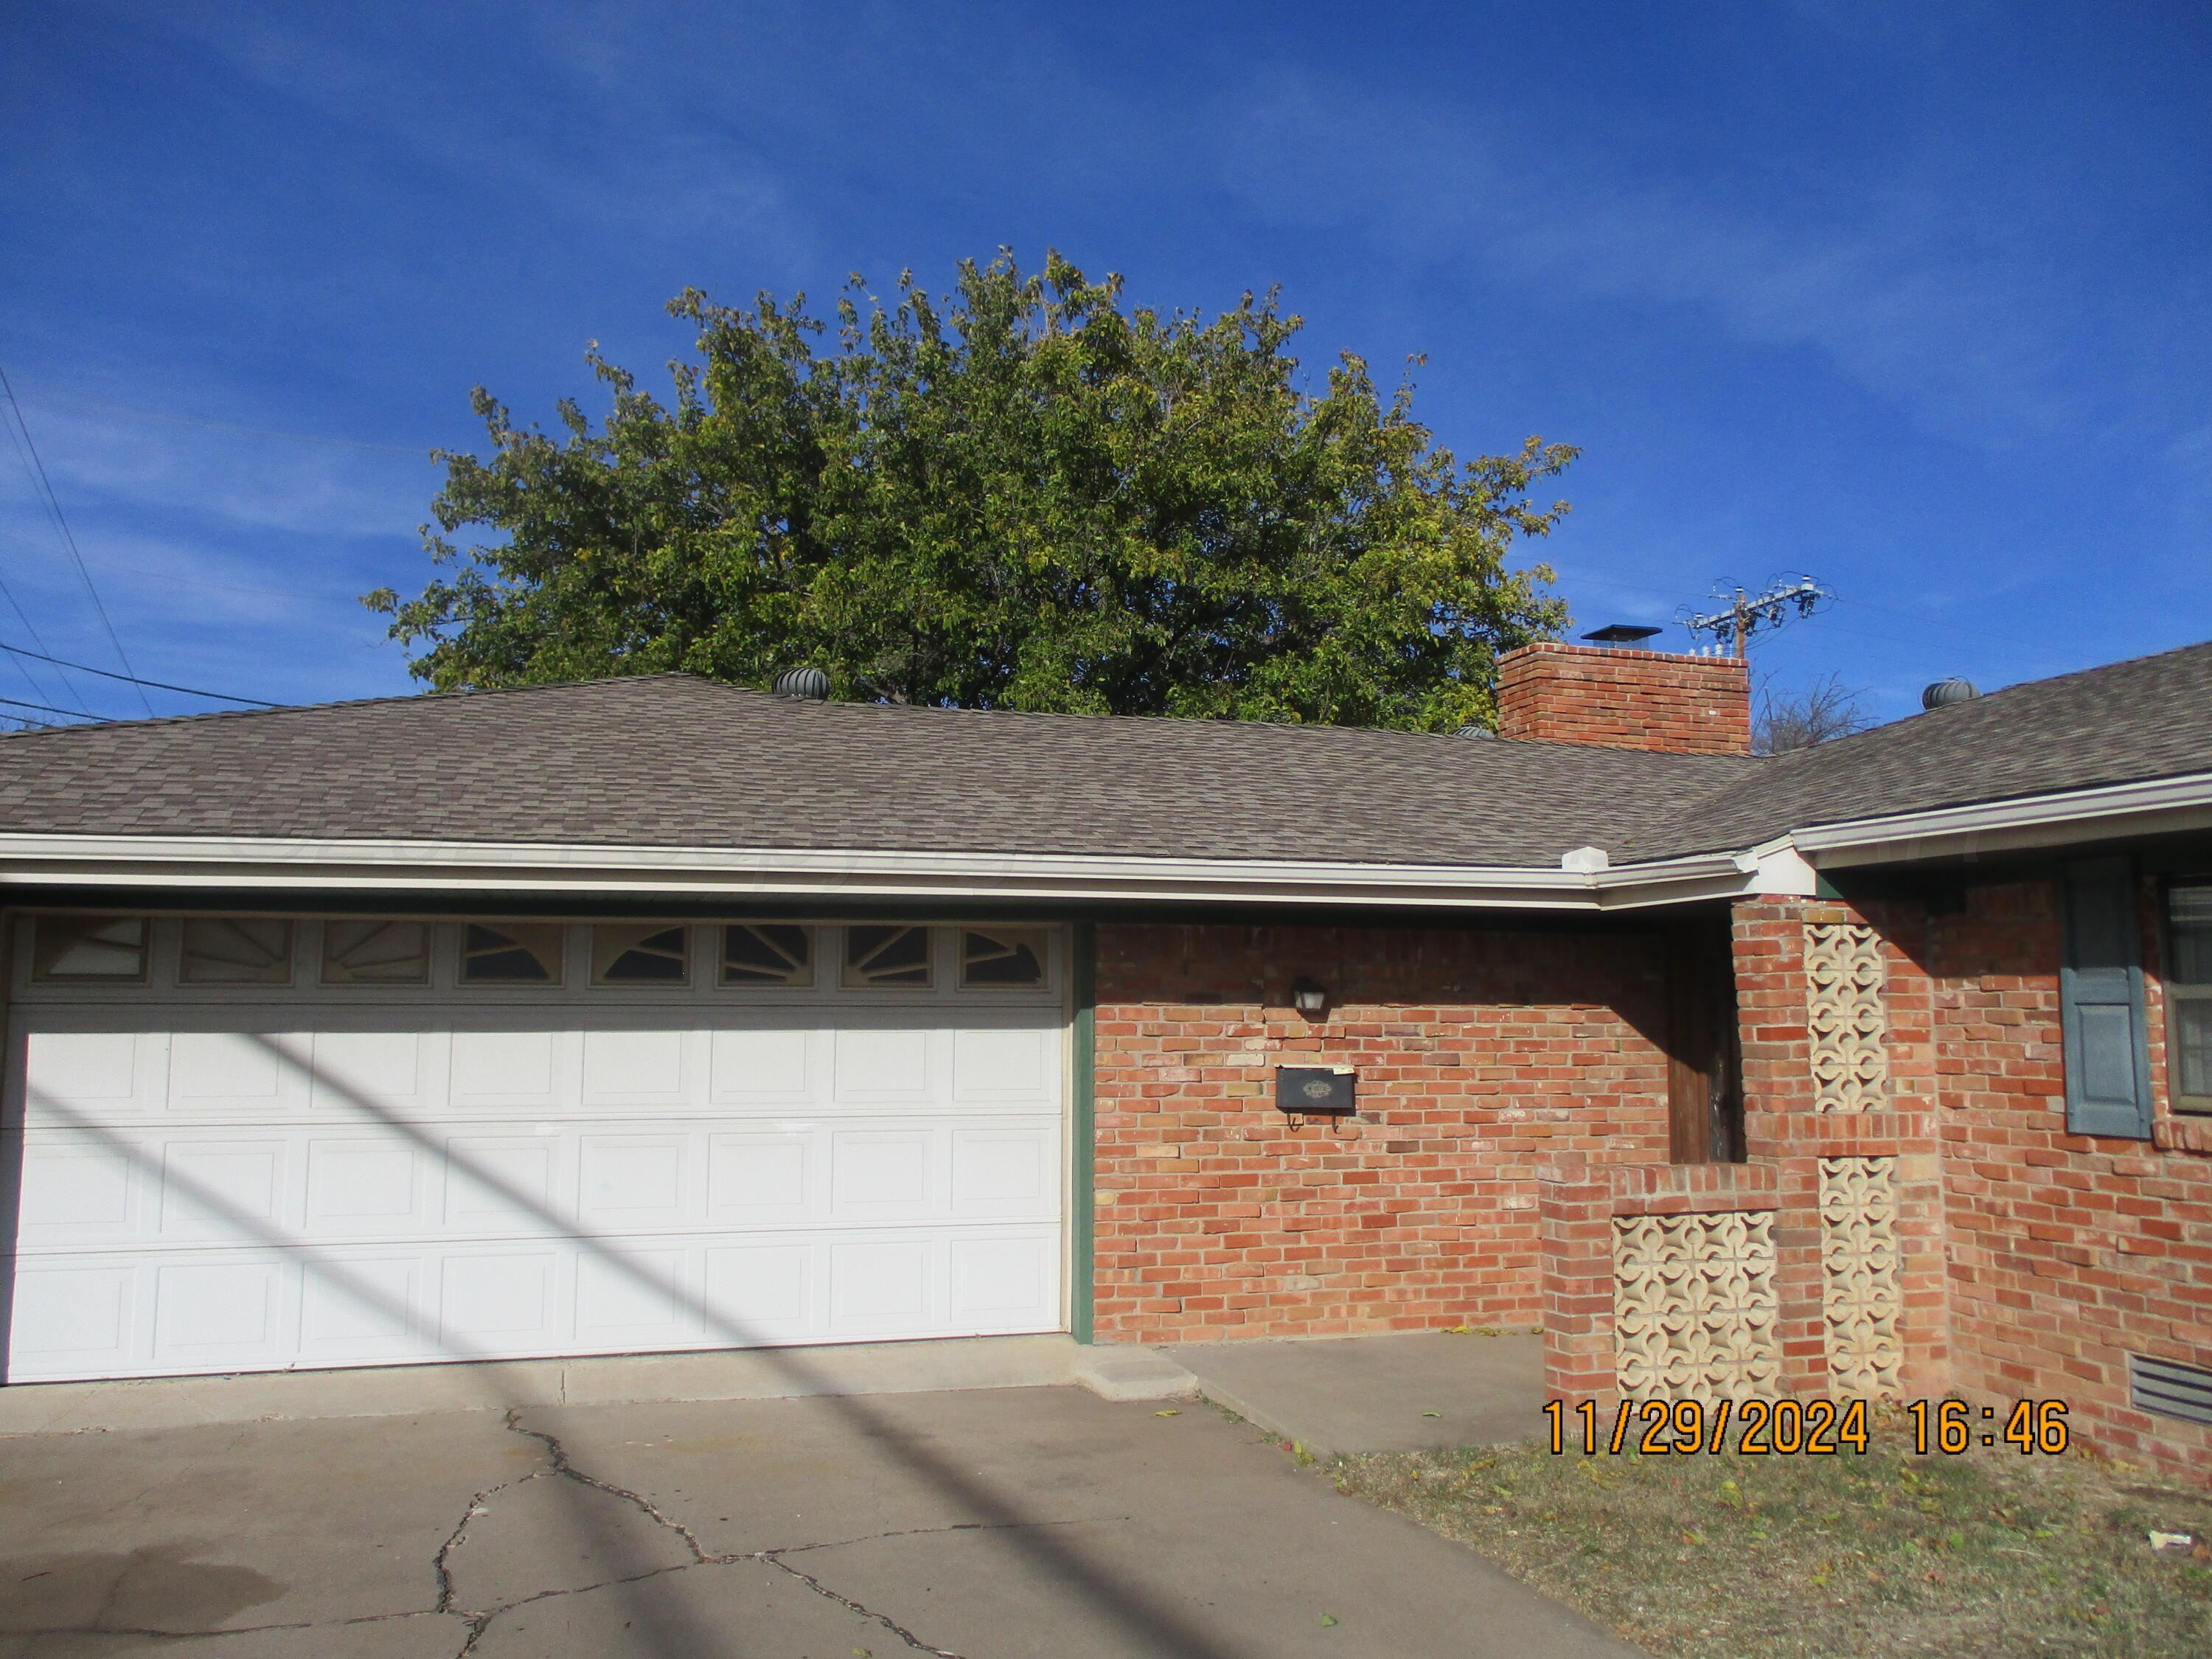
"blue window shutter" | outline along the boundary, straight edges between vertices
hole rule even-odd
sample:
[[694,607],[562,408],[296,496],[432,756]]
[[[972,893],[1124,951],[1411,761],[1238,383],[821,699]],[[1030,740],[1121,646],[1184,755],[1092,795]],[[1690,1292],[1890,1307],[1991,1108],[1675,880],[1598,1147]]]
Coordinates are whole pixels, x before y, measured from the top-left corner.
[[2150,1137],[2151,1108],[2139,923],[2132,867],[2125,857],[2070,862],[2064,871],[2065,941],[2061,992],[2068,1129],[2075,1133],[2137,1139]]

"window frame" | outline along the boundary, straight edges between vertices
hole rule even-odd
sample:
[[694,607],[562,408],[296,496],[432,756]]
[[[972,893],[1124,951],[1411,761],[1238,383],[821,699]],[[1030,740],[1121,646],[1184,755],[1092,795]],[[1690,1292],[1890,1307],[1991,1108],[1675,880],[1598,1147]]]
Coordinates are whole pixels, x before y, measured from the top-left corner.
[[[157,944],[156,917],[146,912],[103,910],[88,912],[64,911],[33,912],[21,919],[31,923],[25,932],[24,984],[27,990],[57,988],[64,992],[105,988],[116,988],[151,985]],[[139,924],[138,964],[135,973],[90,975],[70,974],[55,975],[41,965],[42,946],[40,933],[48,925],[59,922],[89,924],[135,921]]]
[[[303,918],[294,915],[216,912],[176,917],[175,987],[183,992],[236,994],[295,988],[299,977]],[[192,938],[195,928],[214,926],[228,927],[243,934],[243,923],[267,923],[278,928],[282,933],[281,972],[264,978],[233,978],[209,977],[194,974]],[[222,957],[203,957],[206,960],[222,961]]]
[[[454,983],[457,988],[541,994],[566,988],[569,980],[568,959],[573,936],[568,922],[485,918],[478,916],[457,919],[453,927]],[[551,971],[548,978],[477,978],[470,974],[469,929],[478,927],[504,933],[512,942],[512,948],[528,950],[517,937],[516,929],[551,929],[554,933],[550,964],[541,957],[541,965],[550,965]]]
[[[593,991],[681,993],[689,993],[695,981],[699,941],[696,926],[689,921],[592,921],[585,926],[589,985]],[[677,958],[683,970],[677,975],[655,977],[612,977],[610,971],[622,958],[667,933],[679,933],[683,942]],[[628,945],[603,962],[602,935],[625,929],[636,934]]]
[[2173,976],[2177,959],[2173,893],[2178,888],[2203,888],[2212,891],[2212,872],[2166,875],[2159,883],[2159,981],[2164,1008],[2164,1071],[2167,1107],[2175,1114],[2212,1115],[2212,1094],[2187,1094],[2182,1089],[2181,1014],[2184,1003],[2212,1006],[2212,981],[2183,983]]
[[[860,921],[843,923],[838,929],[836,988],[840,994],[871,997],[889,994],[939,994],[945,982],[939,959],[947,926],[938,922]],[[856,977],[859,968],[853,953],[853,934],[860,928],[883,928],[893,933],[918,933],[923,936],[922,976],[920,980],[871,980]]]

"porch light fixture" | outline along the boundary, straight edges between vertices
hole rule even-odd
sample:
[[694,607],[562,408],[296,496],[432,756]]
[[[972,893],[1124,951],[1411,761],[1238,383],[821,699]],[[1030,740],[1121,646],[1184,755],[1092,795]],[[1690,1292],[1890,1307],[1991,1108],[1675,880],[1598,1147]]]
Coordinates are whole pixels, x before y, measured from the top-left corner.
[[1302,976],[1293,981],[1291,989],[1292,1005],[1299,1014],[1308,1018],[1317,1019],[1324,1018],[1328,1012],[1329,999],[1326,988],[1313,980]]

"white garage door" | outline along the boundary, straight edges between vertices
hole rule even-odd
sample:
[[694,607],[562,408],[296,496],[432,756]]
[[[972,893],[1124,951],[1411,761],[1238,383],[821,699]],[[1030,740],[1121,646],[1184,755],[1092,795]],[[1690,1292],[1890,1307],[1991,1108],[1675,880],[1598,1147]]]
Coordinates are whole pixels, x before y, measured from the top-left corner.
[[20,1177],[8,1349],[10,1380],[88,1378],[1064,1329],[1061,1257],[1066,951],[1052,928],[115,918],[45,918],[17,930],[3,1151]]

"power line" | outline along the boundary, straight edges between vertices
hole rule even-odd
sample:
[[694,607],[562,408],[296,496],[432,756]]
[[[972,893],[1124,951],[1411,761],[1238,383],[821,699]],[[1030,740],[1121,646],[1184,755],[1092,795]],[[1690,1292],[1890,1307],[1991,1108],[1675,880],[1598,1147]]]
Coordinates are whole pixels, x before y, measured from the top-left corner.
[[137,687],[159,689],[191,696],[267,708],[282,706],[269,700],[247,697],[190,688],[118,673],[62,659],[48,654],[0,641],[0,650],[19,657],[30,657],[55,665],[133,684]]
[[57,708],[43,703],[0,697],[0,705],[14,708],[33,708],[47,713],[61,714],[71,719],[80,718],[102,723],[108,718]]
[[[52,486],[4,368],[0,366],[0,391],[4,391],[33,465],[67,550],[77,568],[94,609],[129,678],[135,678],[135,669],[130,660],[99,593]],[[141,701],[149,718],[154,712],[143,688],[138,690]]]
[[[0,596],[3,596],[33,639],[43,647],[45,643],[38,633],[29,617],[3,579],[0,577]],[[18,672],[33,691],[41,696],[52,695],[44,691],[26,667],[19,661],[11,658]],[[57,676],[65,696],[74,690],[65,676]]]

